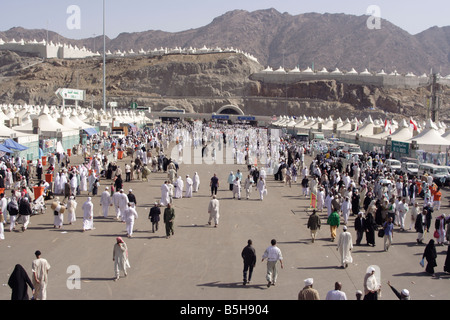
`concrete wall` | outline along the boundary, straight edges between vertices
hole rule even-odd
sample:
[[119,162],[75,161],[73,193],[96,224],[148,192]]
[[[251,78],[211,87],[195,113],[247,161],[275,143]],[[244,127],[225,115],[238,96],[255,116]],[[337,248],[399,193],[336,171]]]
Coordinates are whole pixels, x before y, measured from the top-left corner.
[[[273,72],[262,71],[262,72],[252,74],[250,77],[251,80],[259,81],[264,83],[279,84],[290,84],[303,81],[326,81],[333,80],[345,83],[360,85],[372,85],[382,87],[405,88],[415,88],[427,85],[429,80],[428,77],[407,76],[399,75],[379,75],[343,74],[304,73],[285,73],[273,71]],[[450,79],[440,78],[437,82],[443,84],[450,85]]]

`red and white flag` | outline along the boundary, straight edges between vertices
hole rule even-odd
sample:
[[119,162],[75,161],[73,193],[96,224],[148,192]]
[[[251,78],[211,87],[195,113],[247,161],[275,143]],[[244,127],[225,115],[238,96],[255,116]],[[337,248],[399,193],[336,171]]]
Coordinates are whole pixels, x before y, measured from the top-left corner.
[[410,120],[410,127],[414,128],[413,129],[413,131],[417,131],[418,129],[417,124],[411,117]]
[[389,122],[386,118],[384,125],[384,130],[385,132],[390,131],[391,124],[390,121]]

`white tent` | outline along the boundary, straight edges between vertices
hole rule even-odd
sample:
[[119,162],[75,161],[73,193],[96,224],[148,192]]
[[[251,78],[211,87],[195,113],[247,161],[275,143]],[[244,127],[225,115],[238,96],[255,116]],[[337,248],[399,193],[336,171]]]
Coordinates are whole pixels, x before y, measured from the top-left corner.
[[370,115],[369,116],[364,122],[362,126],[357,130],[350,132],[349,133],[349,134],[354,135],[358,134],[361,136],[373,136],[374,132],[374,128],[375,126],[373,121]]
[[412,138],[413,138],[413,133],[412,129],[404,118],[400,125],[395,132],[391,135],[391,140],[396,141],[405,142]]
[[421,133],[414,137],[413,137],[405,142],[411,143],[415,140],[419,146],[419,148],[425,151],[432,152],[445,152],[445,149],[450,146],[450,140],[443,137],[439,134],[437,126],[433,123],[431,119],[428,118],[425,129]]

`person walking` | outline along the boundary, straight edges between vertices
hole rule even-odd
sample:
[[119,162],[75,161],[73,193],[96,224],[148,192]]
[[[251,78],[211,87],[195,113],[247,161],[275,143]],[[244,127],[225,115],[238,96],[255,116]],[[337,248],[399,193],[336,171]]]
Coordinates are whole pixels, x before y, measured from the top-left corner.
[[228,181],[227,179],[229,186],[229,190],[232,191],[233,191],[234,187],[235,176],[233,172],[234,171],[231,171],[228,177]]
[[193,193],[197,193],[199,189],[200,182],[200,178],[197,171],[196,173],[195,171],[193,178],[193,183],[192,188]]
[[212,177],[210,183],[211,192],[211,196],[216,195],[217,195],[217,191],[219,187],[219,180],[215,172]]
[[191,179],[189,175],[186,175],[186,183],[185,194],[185,198],[190,198],[192,197],[193,189],[193,182],[192,177]]
[[313,282],[314,282],[313,278],[309,278],[304,280],[304,288],[299,292],[298,296],[298,300],[320,300],[320,296],[318,291],[317,290],[313,288]]
[[252,245],[253,243],[251,239],[249,239],[246,247],[244,247],[241,253],[243,260],[244,267],[243,268],[243,285],[249,284],[251,281],[253,270],[255,266],[256,262],[256,255],[255,250]]
[[124,211],[125,217],[127,236],[129,238],[131,238],[133,234],[133,230],[135,221],[138,218],[138,214],[135,208],[135,206],[134,202],[129,202],[128,204],[128,208]]
[[116,243],[114,246],[113,251],[113,255],[114,267],[115,277],[114,281],[115,281],[119,280],[120,276],[120,272],[124,272],[123,273],[126,278],[127,274],[127,268],[130,268],[130,266],[128,258],[128,249],[126,244],[121,237],[117,237],[116,239]]
[[356,245],[359,246],[360,245],[364,235],[365,230],[364,226],[364,222],[363,213],[360,211],[355,219],[354,224],[355,229],[357,236],[356,241]]
[[15,227],[16,221],[19,215],[19,207],[17,202],[17,198],[14,196],[13,195],[7,205],[7,210],[9,214],[10,218],[10,224],[9,231],[11,232],[15,230]]
[[416,242],[417,240],[417,244],[423,244],[424,237],[425,231],[425,225],[426,227],[425,218],[426,211],[424,208],[422,212],[418,212],[418,214],[415,221],[415,229],[418,234],[417,237]]
[[32,211],[31,206],[27,197],[20,198],[18,210],[20,216],[22,217],[23,221],[22,232],[26,231],[30,222],[30,218],[32,214]]
[[353,247],[352,238],[352,237],[351,233],[347,231],[347,226],[343,226],[343,231],[339,236],[339,237],[336,250],[339,251],[340,257],[341,266],[342,268],[346,268],[348,267],[348,263],[352,263],[353,261],[351,254],[351,251]]
[[111,196],[108,190],[110,189],[107,187],[106,186],[105,191],[102,192],[100,200],[100,206],[102,207],[103,215],[104,218],[107,218],[109,213],[109,207],[113,205]]
[[209,216],[208,225],[211,225],[211,222],[213,219],[215,224],[214,227],[217,227],[219,223],[220,212],[220,205],[219,201],[214,194],[211,199],[208,206],[208,210]]
[[166,238],[169,239],[171,235],[174,235],[174,231],[173,224],[175,217],[175,212],[174,207],[173,209],[170,203],[169,203],[165,209],[164,212],[163,217],[165,225],[166,233]]
[[263,201],[264,194],[267,193],[266,184],[265,179],[264,181],[263,177],[260,177],[258,181],[257,180],[257,185],[256,187],[259,192],[261,202],[262,201]]
[[315,241],[316,235],[321,226],[321,222],[320,217],[316,214],[316,210],[314,209],[308,220],[307,227],[309,230],[310,228],[311,236],[311,240],[313,244]]
[[246,179],[244,183],[244,188],[246,192],[246,199],[248,200],[250,196],[251,192],[251,188],[253,184],[253,179],[251,175],[249,174]]
[[155,231],[158,231],[158,229],[160,218],[161,212],[157,202],[155,202],[153,207],[150,210],[149,214],[149,218],[152,224],[152,232],[155,233]]
[[34,285],[22,265],[16,264],[14,269],[12,273],[9,278],[8,283],[9,286],[12,290],[11,296],[11,300],[29,300],[28,291],[28,285],[31,289],[33,295],[35,291]]
[[434,277],[435,273],[434,269],[437,265],[436,261],[437,255],[436,249],[435,246],[435,242],[432,238],[427,245],[425,249],[423,254],[422,259],[426,259],[427,263],[425,270],[428,274]]
[[129,203],[134,203],[136,206],[137,204],[136,196],[133,194],[133,190],[131,189],[129,189],[129,193],[127,194],[128,202]]
[[335,210],[333,210],[333,211],[330,215],[327,220],[328,225],[330,226],[331,240],[333,242],[335,241],[337,228],[340,226],[340,217],[337,211]]
[[236,194],[238,198],[238,200],[241,200],[241,182],[239,178],[240,177],[236,177],[233,183],[233,199],[235,199]]
[[32,283],[35,289],[33,296],[34,300],[47,300],[48,271],[51,267],[47,260],[41,257],[41,253],[38,249],[35,253],[36,259],[32,263],[32,272],[33,274],[32,279]]
[[342,283],[338,282],[335,282],[335,289],[333,290],[328,291],[327,295],[325,300],[347,300],[347,296],[346,296],[345,292],[342,291]]
[[384,230],[384,251],[388,251],[391,245],[392,245],[393,235],[394,224],[393,223],[393,219],[392,217],[388,217],[388,219],[384,224],[383,226]]
[[372,245],[374,248],[375,244],[375,233],[376,223],[371,212],[369,211],[364,219],[364,228],[366,233],[366,237],[367,245]]
[[77,203],[74,197],[75,196],[70,196],[67,203],[68,218],[68,222],[70,226],[71,225],[75,222],[76,222],[76,213]]
[[444,264],[444,268],[443,268],[445,273],[449,274],[450,272],[450,243],[447,249],[446,258]]
[[82,206],[83,214],[83,232],[87,231],[88,230],[94,229],[93,222],[93,204],[91,200],[91,197],[88,197],[86,201]]
[[281,268],[283,268],[283,259],[281,250],[277,247],[276,243],[276,239],[271,239],[271,246],[268,247],[263,254],[261,262],[267,259],[267,268],[266,279],[268,283],[266,287],[269,287],[276,284],[277,278],[278,277],[277,262],[280,261]]

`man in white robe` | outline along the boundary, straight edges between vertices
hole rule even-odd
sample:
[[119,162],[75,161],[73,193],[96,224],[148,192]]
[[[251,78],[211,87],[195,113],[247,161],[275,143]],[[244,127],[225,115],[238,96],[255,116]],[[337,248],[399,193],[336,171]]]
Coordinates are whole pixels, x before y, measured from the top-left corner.
[[345,199],[342,203],[341,205],[341,209],[344,221],[344,224],[347,224],[348,220],[351,210],[352,207],[351,202],[349,199],[349,197],[345,197]]
[[121,219],[122,215],[121,211],[120,210],[119,198],[121,197],[120,192],[115,192],[111,197],[112,202],[114,206],[116,213],[116,219],[119,220]]
[[182,193],[184,188],[184,182],[181,177],[180,175],[176,181],[175,191],[174,194],[174,198],[179,199],[181,199],[183,197]]
[[192,177],[191,179],[189,175],[186,175],[186,185],[185,196],[186,198],[190,198],[192,197],[193,187],[193,182]]
[[253,179],[251,175],[250,176],[249,174],[244,183],[244,188],[246,192],[246,199],[249,199],[249,197],[251,193],[251,188],[253,184]]
[[261,177],[260,177],[257,183],[257,186],[256,186],[260,196],[260,200],[263,201],[264,195],[264,194],[266,191],[266,184],[265,180]]
[[102,208],[103,213],[103,217],[106,218],[108,217],[109,209],[110,206],[112,206],[112,199],[108,190],[110,188],[106,187],[104,192],[101,194],[100,205]]
[[321,212],[323,212],[323,209],[325,201],[325,193],[323,188],[321,187],[318,192],[317,197],[317,210]]
[[219,223],[219,219],[220,215],[219,213],[220,205],[219,200],[215,198],[217,197],[214,194],[211,199],[208,206],[208,210],[209,216],[208,225],[211,225],[211,221],[214,220],[215,226],[213,227],[217,227]]
[[193,177],[193,191],[194,193],[198,192],[200,183],[200,179],[198,174],[196,171]]
[[83,231],[94,229],[93,222],[93,204],[91,200],[91,197],[88,197],[86,202],[82,205],[83,215]]
[[241,200],[241,183],[238,177],[236,177],[233,184],[233,200],[237,194],[238,199]]
[[67,202],[68,220],[69,224],[72,225],[76,220],[76,212],[77,202],[76,202],[74,197],[72,196],[70,196],[68,202]]
[[80,191],[88,191],[87,176],[88,172],[86,168],[83,166],[81,167],[80,168]]
[[352,241],[352,237],[351,233],[347,231],[347,227],[345,225],[343,228],[344,231],[339,235],[339,237],[337,245],[337,251],[339,251],[339,256],[342,268],[346,268],[348,267],[348,263],[352,263],[353,261],[351,254],[351,251],[353,247]]
[[135,204],[129,201],[127,209],[125,209],[124,213],[126,225],[127,236],[130,238],[132,237],[135,220],[136,219],[138,218],[138,214],[135,208]]
[[125,216],[125,211],[128,207],[129,200],[127,195],[124,192],[122,188],[119,192],[118,201],[119,209],[121,214],[122,220],[122,222],[125,222],[126,217]]
[[169,190],[168,181],[164,181],[166,182],[162,185],[161,186],[161,196],[160,205],[163,206],[167,206],[170,202]]
[[75,197],[76,197],[77,193],[78,182],[77,179],[76,173],[74,173],[72,178],[70,180],[70,185],[71,195]]

